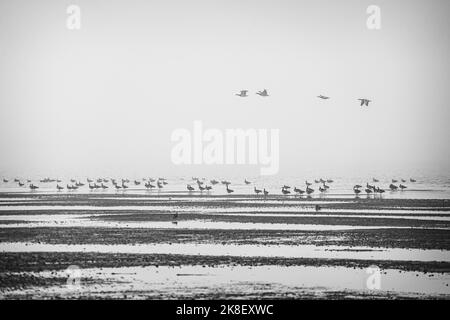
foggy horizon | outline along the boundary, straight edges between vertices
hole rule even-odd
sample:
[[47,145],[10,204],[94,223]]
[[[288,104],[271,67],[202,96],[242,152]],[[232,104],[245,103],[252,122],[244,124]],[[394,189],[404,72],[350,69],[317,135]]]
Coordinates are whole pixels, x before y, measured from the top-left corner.
[[[0,84],[0,175],[9,177],[132,176],[258,176],[260,165],[175,165],[171,162],[172,132],[181,127],[192,131],[194,120],[201,120],[206,128],[225,129],[280,129],[280,176],[324,175],[334,176],[383,174],[408,177],[420,174],[448,176],[450,150],[448,125],[450,93],[447,89],[449,73],[450,23],[447,15],[450,3],[443,1],[341,1],[231,1],[216,3],[205,1],[111,1],[107,2],[71,1],[51,1],[27,2],[21,0],[0,2]],[[71,3],[81,7],[81,30],[66,29],[67,8]],[[368,30],[366,8],[372,4],[381,6],[381,30]],[[369,107],[360,107],[358,98],[372,99]],[[241,98],[234,95],[244,89],[249,90],[249,97]],[[268,89],[269,97],[258,97],[255,91]],[[329,100],[317,99],[320,94],[330,96]]]

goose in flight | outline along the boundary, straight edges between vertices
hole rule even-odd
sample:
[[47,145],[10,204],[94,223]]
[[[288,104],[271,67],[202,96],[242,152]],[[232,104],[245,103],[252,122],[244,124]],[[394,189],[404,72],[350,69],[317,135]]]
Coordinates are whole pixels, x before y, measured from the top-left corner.
[[360,101],[361,101],[360,107],[361,106],[365,106],[363,105],[368,106],[370,105],[368,104],[372,101],[368,99],[364,99],[364,98],[362,99],[357,99]]
[[240,93],[238,93],[234,94],[237,96],[244,97],[248,97],[247,92],[249,91],[247,90],[241,90]]
[[261,95],[259,96],[265,97],[269,96],[266,89],[262,90],[264,91],[259,91],[255,94]]
[[330,97],[325,96],[321,95],[319,95],[318,98],[326,100],[330,98]]

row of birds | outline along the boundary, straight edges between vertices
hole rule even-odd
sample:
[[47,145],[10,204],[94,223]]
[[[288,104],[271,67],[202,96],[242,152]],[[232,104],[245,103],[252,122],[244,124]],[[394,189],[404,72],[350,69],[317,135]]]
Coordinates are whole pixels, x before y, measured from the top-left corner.
[[[203,192],[204,191],[208,191],[212,189],[212,185],[216,185],[220,181],[214,180],[210,180],[211,185],[208,185],[204,182],[197,178],[191,178],[196,181],[199,191]],[[295,193],[301,195],[305,193],[310,194],[316,191],[308,186],[313,184],[305,180],[306,189],[304,190],[294,187],[293,190]],[[327,191],[330,187],[325,183],[331,183],[335,182],[331,179],[326,180],[322,179],[315,180],[315,183],[323,183],[319,187],[319,191],[323,192]],[[226,186],[226,190],[229,194],[235,191],[228,186],[232,183],[223,179],[220,183]],[[258,195],[262,193],[265,197],[270,193],[265,189],[257,189],[255,185],[254,189],[254,193]],[[291,186],[283,185],[281,189],[282,194],[287,195],[291,193]],[[191,184],[187,184],[187,191],[191,192],[196,190]],[[245,179],[244,182],[247,185],[253,183]]]
[[[112,179],[100,178],[95,180],[87,178],[85,183],[75,179],[70,179],[71,184],[66,184],[65,187],[59,184],[63,181],[60,179],[54,179],[47,178],[39,180],[42,183],[57,183],[56,188],[58,190],[75,190],[88,184],[89,189],[93,190],[100,189],[108,189],[109,187],[107,183],[111,182],[112,186],[117,190],[124,189],[128,189],[131,181],[128,179],[121,179],[119,183],[118,180],[111,178]],[[143,178],[144,186],[148,189],[156,188],[160,189],[167,185],[168,183],[165,178],[157,178],[159,179],[149,178],[150,179]],[[30,184],[28,186],[32,191],[40,188],[33,183],[32,184],[30,178],[25,181]],[[21,187],[25,186],[25,182],[23,182],[17,178],[13,180]],[[141,185],[141,181],[137,180],[133,180],[135,186]],[[9,179],[3,178],[3,183],[8,183]]]
[[[361,101],[360,102],[360,106],[369,106],[369,103],[372,102],[372,101],[366,98],[361,98],[357,100]],[[240,92],[235,94],[236,96],[243,97],[248,97],[248,90],[240,90]],[[261,96],[264,97],[268,97],[269,95],[267,91],[267,89],[265,89],[261,91],[257,91],[256,94]],[[328,96],[320,95],[316,97],[325,100],[327,100],[331,98]]]
[[[369,183],[366,183],[365,192],[368,194],[374,193],[378,193],[381,194],[385,192],[385,190],[378,187],[374,185],[370,185]],[[392,191],[397,191],[398,189],[402,190],[407,189],[407,186],[406,186],[401,183],[398,186],[393,183],[398,183],[398,180],[394,179],[392,179],[389,188]],[[353,192],[357,195],[363,191],[359,190],[363,187],[362,186],[358,184],[353,187]],[[412,178],[410,178],[410,182],[412,183],[416,182],[416,180]],[[373,182],[377,183],[380,180],[373,178]],[[405,183],[406,181],[405,179],[401,179],[401,182]]]
[[[128,189],[131,182],[129,179],[119,179],[121,180],[101,178],[95,180],[87,178],[85,183],[75,179],[70,179],[71,184],[66,184],[65,187],[60,184],[63,180],[46,178],[39,181],[42,183],[57,183],[56,190],[75,190],[88,184],[89,189],[93,190],[100,189],[109,189],[107,183],[111,182],[112,186],[117,190],[124,189]],[[230,188],[231,182],[226,180],[219,181],[214,179],[209,181],[209,185],[204,181],[193,176],[192,179],[197,185],[197,187],[200,192],[212,190],[213,186],[219,184],[225,185],[227,194],[235,191]],[[316,191],[310,187],[313,183],[305,181],[305,189],[283,185],[280,192],[285,195],[291,194],[291,188],[295,194],[301,195],[305,194],[310,195]],[[143,178],[142,181],[145,188],[150,189],[156,188],[161,189],[168,184],[165,178]],[[328,184],[335,182],[331,179],[321,179],[314,179],[314,183],[319,184],[318,190],[322,193],[327,191],[330,187]],[[392,179],[389,187],[390,191],[403,190],[407,188],[403,183],[407,181],[404,179],[400,179],[402,183],[395,185],[399,180]],[[366,184],[365,191],[367,194],[376,193],[383,193],[386,191],[374,185]],[[262,194],[266,196],[270,193],[265,189],[259,189],[254,186],[254,193],[258,195]],[[353,190],[356,195],[362,192],[363,185],[358,184],[353,186]],[[187,191],[192,192],[198,190],[191,184],[187,184]],[[29,188],[33,190],[40,188],[32,183],[28,178]],[[25,183],[18,179],[13,179],[20,187],[25,186]],[[133,182],[135,186],[141,185],[141,181],[135,179]],[[244,178],[244,184],[249,185],[253,183]],[[3,178],[3,183],[8,183],[9,179]],[[379,179],[373,178],[372,181],[377,184]],[[417,181],[410,177],[409,181],[413,183]]]

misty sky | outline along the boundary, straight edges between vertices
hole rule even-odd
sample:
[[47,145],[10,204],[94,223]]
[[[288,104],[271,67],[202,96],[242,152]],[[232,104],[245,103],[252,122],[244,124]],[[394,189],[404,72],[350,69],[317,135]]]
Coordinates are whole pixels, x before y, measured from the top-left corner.
[[[280,129],[280,175],[301,175],[310,172],[332,174],[379,172],[428,172],[447,174],[450,168],[449,118],[450,44],[450,2],[446,0],[334,1],[241,0],[87,1],[46,1],[1,0],[0,5],[0,174],[8,176],[62,176],[135,175],[139,176],[259,174],[259,167],[239,166],[174,166],[171,161],[171,134],[177,127],[192,130],[193,120],[202,120],[204,127],[222,129],[235,128]],[[71,3],[81,7],[81,30],[71,31],[66,28],[66,9]],[[381,8],[381,30],[368,30],[366,8],[373,3]],[[374,100],[368,108],[360,108],[357,99],[364,97]],[[263,99],[253,93],[265,87],[271,96]],[[240,98],[233,95],[241,89],[249,89],[250,97]],[[328,102],[318,99],[318,94],[330,95]]]

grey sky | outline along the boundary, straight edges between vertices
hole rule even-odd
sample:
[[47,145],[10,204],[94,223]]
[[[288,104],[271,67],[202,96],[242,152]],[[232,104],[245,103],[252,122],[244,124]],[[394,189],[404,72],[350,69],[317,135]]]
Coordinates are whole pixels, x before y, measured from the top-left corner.
[[[449,115],[450,2],[445,0],[329,1],[174,1],[33,1],[1,0],[0,8],[0,175],[140,175],[258,173],[258,167],[174,166],[170,159],[172,130],[179,128],[192,129],[193,120],[202,120],[206,128],[280,128],[280,175],[300,175],[310,172],[321,173],[421,171],[445,174],[450,170]],[[66,9],[71,3],[81,6],[82,30],[71,31],[66,28]],[[382,29],[375,31],[366,29],[366,9],[371,3],[381,7]],[[367,109],[360,108],[357,99],[362,97],[372,98],[373,102]],[[250,97],[243,99],[233,95],[241,89],[250,89]],[[253,93],[265,87],[271,97],[261,98]],[[332,96],[328,102],[315,98],[319,94]]]

